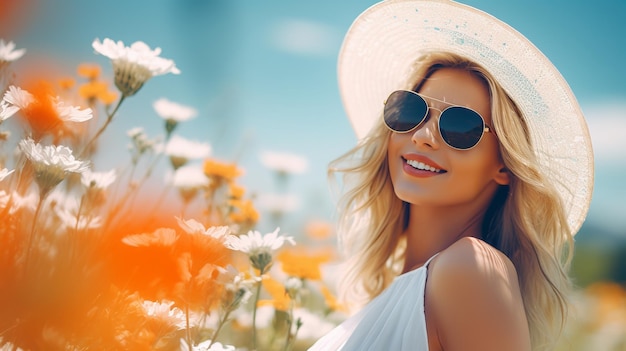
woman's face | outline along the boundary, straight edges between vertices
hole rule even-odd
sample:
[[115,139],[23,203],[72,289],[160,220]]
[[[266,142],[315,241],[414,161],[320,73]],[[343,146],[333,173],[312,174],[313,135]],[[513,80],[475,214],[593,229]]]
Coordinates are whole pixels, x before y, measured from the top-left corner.
[[[499,184],[508,184],[508,175],[499,155],[497,139],[493,132],[485,133],[481,140],[474,148],[467,150],[456,150],[447,145],[442,139],[438,129],[439,110],[443,110],[450,105],[435,100],[445,101],[451,104],[468,107],[479,113],[485,119],[485,123],[492,126],[489,93],[487,86],[481,80],[470,73],[459,69],[443,68],[433,73],[423,85],[419,93],[425,96],[430,108],[428,117],[417,129],[407,133],[391,133],[388,144],[388,160],[390,174],[396,195],[402,200],[414,204],[426,206],[454,206],[473,203],[480,197],[491,199]],[[424,169],[423,164],[429,166]]]

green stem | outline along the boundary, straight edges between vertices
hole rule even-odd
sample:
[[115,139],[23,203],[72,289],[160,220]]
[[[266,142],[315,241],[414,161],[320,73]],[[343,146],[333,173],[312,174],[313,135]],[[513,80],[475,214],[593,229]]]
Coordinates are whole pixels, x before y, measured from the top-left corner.
[[253,336],[253,350],[256,351],[257,349],[257,337],[256,318],[258,306],[258,301],[259,301],[262,283],[262,278],[264,271],[263,269],[260,269],[260,273],[259,275],[261,279],[258,283],[257,288],[255,293],[255,297],[253,309],[253,318],[252,322]]
[[114,109],[111,113],[107,115],[107,118],[105,122],[102,126],[96,133],[89,141],[85,146],[82,151],[79,155],[79,157],[81,157],[85,156],[85,154],[89,149],[94,142],[95,142],[108,126],[111,122],[114,116],[125,99],[126,95],[121,95],[120,99]]
[[232,307],[229,307],[228,309],[221,320],[212,336],[209,344],[207,348],[210,349],[211,345],[217,340],[217,337],[222,328],[225,324],[232,310]]

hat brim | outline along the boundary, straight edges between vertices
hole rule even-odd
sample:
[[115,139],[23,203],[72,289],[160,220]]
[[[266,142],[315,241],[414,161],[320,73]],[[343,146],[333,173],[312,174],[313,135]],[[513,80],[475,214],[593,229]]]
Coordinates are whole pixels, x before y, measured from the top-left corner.
[[346,35],[339,55],[338,70],[339,88],[346,113],[358,138],[365,137],[382,113],[383,103],[392,91],[407,87],[411,67],[417,58],[428,52],[441,51],[456,53],[481,65],[494,76],[522,111],[528,125],[531,139],[541,166],[555,183],[563,201],[572,235],[578,231],[588,212],[593,185],[593,156],[589,132],[582,112],[569,86],[557,69],[528,39],[507,24],[488,14],[472,7],[447,0],[387,0],[374,5],[361,14],[354,22]]

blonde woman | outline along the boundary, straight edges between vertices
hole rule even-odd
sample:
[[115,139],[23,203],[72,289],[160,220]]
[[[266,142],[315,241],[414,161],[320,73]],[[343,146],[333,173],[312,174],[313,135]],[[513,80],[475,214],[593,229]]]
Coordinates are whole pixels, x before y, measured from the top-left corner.
[[346,252],[348,269],[340,287],[345,301],[365,305],[362,309],[316,343],[310,350],[482,350],[550,350],[559,336],[567,314],[570,283],[566,270],[573,251],[573,238],[586,216],[592,192],[593,162],[589,134],[581,111],[567,83],[546,57],[518,32],[490,15],[470,7],[449,1],[390,0],[374,5],[357,18],[347,34],[339,57],[339,82],[345,108],[360,141],[355,148],[331,164],[331,173],[342,173],[345,191],[341,204],[340,243]]

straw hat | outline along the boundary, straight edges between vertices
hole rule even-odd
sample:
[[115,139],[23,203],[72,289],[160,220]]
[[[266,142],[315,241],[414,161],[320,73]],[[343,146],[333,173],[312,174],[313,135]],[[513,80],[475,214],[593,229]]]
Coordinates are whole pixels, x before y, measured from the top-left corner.
[[412,63],[423,54],[430,51],[445,51],[458,54],[480,64],[494,76],[522,111],[528,125],[531,139],[542,167],[554,181],[562,197],[572,234],[576,233],[582,224],[589,208],[593,184],[593,157],[590,137],[583,114],[568,84],[550,61],[525,37],[507,24],[480,10],[448,0],[387,0],[374,5],[361,14],[353,23],[345,38],[339,55],[338,70],[339,87],[346,112],[358,138],[363,138],[382,115],[383,103],[392,91],[406,87]]

